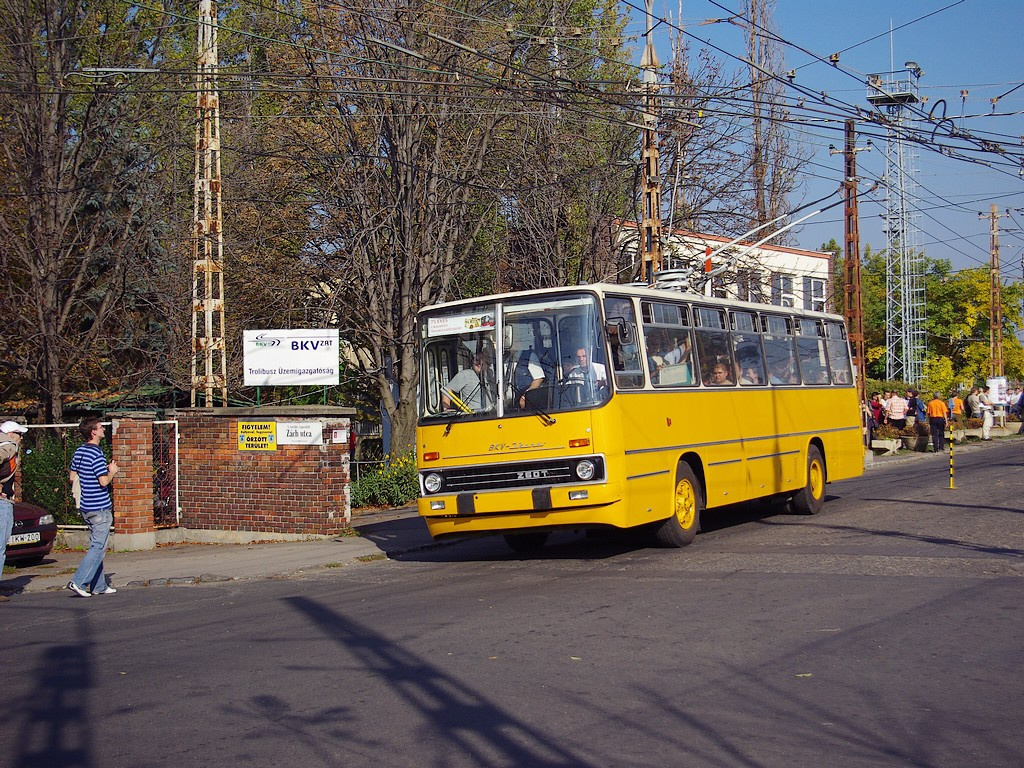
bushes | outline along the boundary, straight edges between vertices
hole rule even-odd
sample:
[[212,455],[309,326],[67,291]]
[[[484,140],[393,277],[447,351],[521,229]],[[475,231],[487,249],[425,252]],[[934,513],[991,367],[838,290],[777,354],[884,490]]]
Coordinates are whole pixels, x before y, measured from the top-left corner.
[[873,439],[884,440],[898,439],[901,435],[900,431],[894,426],[890,424],[883,424],[876,427],[872,430],[872,435]]
[[419,486],[415,458],[411,452],[397,457],[375,471],[365,473],[351,485],[351,504],[353,508],[372,506],[402,506],[416,499],[419,493]]
[[80,524],[84,522],[71,500],[68,478],[68,466],[78,441],[72,446],[68,445],[67,434],[63,431],[56,434],[50,431],[31,430],[23,443],[22,460],[22,499],[45,509],[54,515],[59,525]]

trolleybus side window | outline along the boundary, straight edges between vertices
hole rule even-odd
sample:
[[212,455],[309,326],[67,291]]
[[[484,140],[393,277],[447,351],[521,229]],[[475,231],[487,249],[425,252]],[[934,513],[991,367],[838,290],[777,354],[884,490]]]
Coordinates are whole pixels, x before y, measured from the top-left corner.
[[701,376],[705,385],[714,386],[730,386],[736,383],[735,366],[731,348],[725,310],[717,308],[703,307],[695,307],[695,317],[697,328],[695,332],[697,352]]
[[735,356],[737,380],[743,386],[761,386],[767,384],[767,380],[760,336],[758,332],[758,317],[752,312],[744,312],[736,311],[731,313],[733,351]]
[[820,320],[798,319],[799,334],[797,338],[797,346],[800,370],[802,378],[805,384],[821,385],[829,383],[829,376],[823,326]]
[[764,332],[763,343],[769,383],[776,386],[784,386],[800,384],[800,380],[796,362],[794,340],[792,333],[792,317],[772,314],[764,314],[761,319]]
[[605,318],[609,349],[609,359],[614,375],[616,389],[632,389],[643,388],[645,380],[640,360],[636,318],[632,302],[629,298],[609,296],[604,299]]
[[850,356],[850,349],[845,330],[845,326],[841,323],[833,321],[826,321],[825,325],[827,340],[827,350],[833,384],[842,385],[852,384],[853,380]]
[[689,326],[689,306],[681,304],[643,301],[641,305],[648,369],[653,386],[692,386],[696,384],[693,366],[692,341]]

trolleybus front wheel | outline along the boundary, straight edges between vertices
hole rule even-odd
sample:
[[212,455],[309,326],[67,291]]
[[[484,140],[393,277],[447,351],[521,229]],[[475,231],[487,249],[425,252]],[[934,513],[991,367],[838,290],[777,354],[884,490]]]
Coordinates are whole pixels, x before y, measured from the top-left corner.
[[825,466],[820,450],[816,445],[811,445],[808,450],[806,485],[793,495],[790,504],[792,511],[798,514],[811,515],[818,513],[823,507],[825,496],[826,477]]
[[684,462],[678,465],[672,499],[673,508],[671,516],[657,525],[655,529],[655,539],[660,545],[668,547],[682,547],[691,543],[699,529],[700,515],[703,504],[703,490],[690,465]]

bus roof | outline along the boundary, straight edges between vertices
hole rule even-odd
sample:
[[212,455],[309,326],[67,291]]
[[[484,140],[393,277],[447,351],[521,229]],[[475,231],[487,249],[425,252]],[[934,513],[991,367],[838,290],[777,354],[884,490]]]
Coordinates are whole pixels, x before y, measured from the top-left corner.
[[485,295],[436,304],[420,309],[418,314],[475,305],[482,302],[489,303],[539,296],[573,293],[589,293],[599,296],[610,294],[624,295],[656,300],[670,298],[679,298],[709,306],[714,306],[753,311],[770,311],[807,317],[840,320],[844,319],[842,315],[779,305],[726,299],[681,291],[673,288],[660,288],[634,284],[593,283],[568,286],[536,289]]

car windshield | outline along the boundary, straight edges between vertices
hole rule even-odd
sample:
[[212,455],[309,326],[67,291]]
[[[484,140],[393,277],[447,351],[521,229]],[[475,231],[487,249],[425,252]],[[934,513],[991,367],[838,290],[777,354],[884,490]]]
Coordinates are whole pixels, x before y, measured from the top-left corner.
[[421,319],[421,370],[419,403],[421,420],[436,421],[524,415],[590,407],[603,403],[610,395],[603,343],[596,300],[592,295],[580,293],[483,304],[426,314]]

